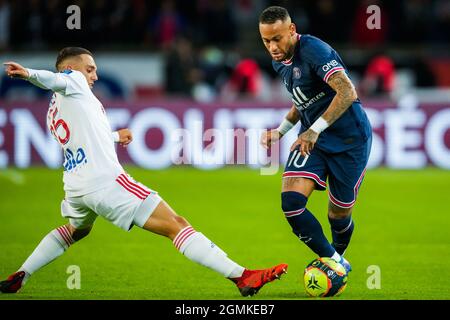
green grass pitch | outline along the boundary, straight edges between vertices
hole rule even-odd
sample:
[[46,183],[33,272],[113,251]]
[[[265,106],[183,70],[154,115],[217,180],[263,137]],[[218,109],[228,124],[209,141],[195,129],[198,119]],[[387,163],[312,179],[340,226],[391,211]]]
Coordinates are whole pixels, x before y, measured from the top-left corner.
[[[354,212],[355,230],[352,242],[346,254],[353,267],[348,286],[343,295],[332,299],[450,299],[450,171],[431,169],[417,171],[396,171],[384,169],[368,170]],[[260,176],[259,171],[236,167],[213,171],[203,171],[180,167],[159,171],[149,171],[129,166],[128,171],[137,180],[158,191],[179,214],[185,216],[195,228],[203,233],[228,253],[229,257],[248,268],[264,268],[283,262],[290,264],[288,274],[263,288],[253,299],[308,299],[300,281],[304,267],[316,256],[293,235],[280,208],[280,190],[281,172],[272,176]],[[61,257],[35,274],[18,295],[0,295],[1,299],[242,299],[234,284],[212,271],[194,263],[178,253],[169,240],[135,227],[128,233],[99,218],[89,236],[73,246]],[[0,278],[4,278],[19,267],[43,237],[52,229],[66,222],[60,215],[60,202],[63,197],[61,172],[44,168],[32,168],[24,170],[10,169],[0,171]],[[327,204],[327,192],[315,192],[309,201],[308,207],[320,220],[328,237],[330,232],[326,216]],[[68,289],[66,283],[69,276],[66,269],[72,265],[80,266],[81,273],[81,289]],[[381,289],[368,289],[367,282],[370,276],[370,266],[379,266]]]

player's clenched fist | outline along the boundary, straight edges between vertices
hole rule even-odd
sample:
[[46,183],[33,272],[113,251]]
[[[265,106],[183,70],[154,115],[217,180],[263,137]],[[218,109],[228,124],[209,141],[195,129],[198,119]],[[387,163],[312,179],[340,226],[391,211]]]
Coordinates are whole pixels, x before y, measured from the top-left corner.
[[274,129],[272,130],[263,132],[262,136],[261,137],[261,141],[260,141],[263,147],[267,149],[273,144],[280,140],[281,136],[280,132],[278,130]]
[[24,78],[25,79],[29,77],[29,74],[26,68],[25,68],[19,64],[11,61],[9,61],[2,64],[6,65],[5,66],[5,73],[10,77]]
[[120,129],[119,131],[118,129],[119,137],[119,141],[118,141],[122,146],[126,146],[130,143],[131,143],[133,139],[131,131],[128,129]]

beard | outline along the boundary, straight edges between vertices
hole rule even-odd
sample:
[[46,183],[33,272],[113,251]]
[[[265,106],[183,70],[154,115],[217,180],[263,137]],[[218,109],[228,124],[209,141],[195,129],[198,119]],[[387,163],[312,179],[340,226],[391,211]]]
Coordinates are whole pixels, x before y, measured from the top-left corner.
[[284,52],[280,52],[278,55],[274,56],[271,54],[272,59],[277,62],[280,62],[291,59],[293,57],[294,53],[295,46],[291,43],[289,43],[289,45],[286,51]]

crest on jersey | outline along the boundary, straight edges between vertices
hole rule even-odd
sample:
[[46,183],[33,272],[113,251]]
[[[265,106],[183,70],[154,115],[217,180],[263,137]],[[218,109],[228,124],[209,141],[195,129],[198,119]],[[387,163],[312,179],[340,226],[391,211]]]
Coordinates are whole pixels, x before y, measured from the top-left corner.
[[295,79],[299,79],[301,76],[301,72],[300,68],[296,67],[294,67],[293,70],[293,76]]

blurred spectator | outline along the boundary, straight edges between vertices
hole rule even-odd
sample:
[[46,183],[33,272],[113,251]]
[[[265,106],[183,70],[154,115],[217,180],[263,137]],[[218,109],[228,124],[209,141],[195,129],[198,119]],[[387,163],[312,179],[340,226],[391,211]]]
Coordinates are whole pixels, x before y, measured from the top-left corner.
[[[122,26],[124,30],[123,31],[126,43],[134,45],[138,44],[142,44],[145,37],[147,25],[147,21],[148,13],[152,11],[148,4],[146,0],[133,0],[131,1],[126,1],[130,6],[126,12],[126,16],[124,19]],[[120,2],[125,2],[120,0],[117,0]]]
[[89,37],[90,39],[89,44],[94,43],[103,38],[109,40],[116,35],[112,35],[109,29],[109,23],[108,19],[111,9],[110,3],[105,0],[97,0],[89,4],[93,6],[88,10],[89,16],[88,23]]
[[61,1],[57,0],[50,0],[45,2],[45,10],[43,14],[44,20],[46,23],[46,31],[44,34],[44,39],[46,43],[54,43],[59,44],[64,41],[64,33],[66,29],[66,17],[61,13],[66,12],[66,8],[63,7]]
[[399,40],[405,43],[420,43],[427,42],[431,39],[432,33],[432,26],[435,20],[433,16],[431,0],[410,0],[406,1],[403,1],[403,15],[401,25],[403,28],[402,36]]
[[359,90],[363,95],[370,96],[381,94],[389,94],[393,91],[395,83],[395,68],[393,60],[388,56],[383,54],[379,54],[372,58],[369,62],[363,78],[360,84]]
[[155,16],[151,18],[148,28],[148,36],[147,40],[151,39],[155,40],[157,45],[164,49],[168,49],[174,41],[177,36],[181,34],[186,27],[186,22],[184,17],[181,12],[178,12],[176,6],[175,2],[172,0],[166,0],[162,2],[160,11]]
[[26,17],[22,23],[25,23],[26,29],[26,33],[28,40],[27,45],[35,49],[44,49],[43,34],[44,28],[43,23],[44,23],[43,19],[41,2],[38,0],[31,0],[29,4],[28,11]]
[[[221,47],[227,49],[243,43],[250,49],[258,44],[253,41],[258,37],[255,29],[260,11],[270,5],[279,5],[287,7],[300,33],[310,33],[330,42],[340,44],[379,45],[391,39],[395,45],[399,42],[413,44],[420,42],[449,43],[450,33],[450,0],[348,0],[344,2],[335,0],[306,0],[299,2],[284,0],[195,0],[191,1],[175,0],[132,0],[128,1],[116,0],[28,0],[16,1],[0,0],[0,38],[2,43],[8,42],[13,49],[25,47],[29,50],[36,49],[58,49],[62,43],[69,45],[77,44],[89,46],[93,51],[97,48],[121,48],[124,44],[135,50],[145,44],[152,49],[168,48],[177,36],[189,34],[196,43]],[[68,30],[65,25],[68,17],[66,10],[69,5],[78,5],[81,10],[81,30]],[[368,5],[378,5],[381,9],[381,30],[367,28],[366,23],[370,15],[367,11]]]
[[201,74],[195,54],[190,41],[183,37],[178,37],[172,45],[167,54],[165,70],[165,91],[169,94],[191,96],[193,86],[201,80]]
[[[280,5],[286,7],[290,13],[299,33],[310,33],[326,41],[340,49],[354,79],[361,79],[360,87],[367,95],[390,92],[396,77],[396,87],[404,84],[422,86],[438,85],[447,87],[450,82],[448,75],[450,35],[450,0],[348,0],[344,2],[336,0],[304,0],[300,2],[285,0],[111,0],[0,0],[0,51],[9,49],[31,53],[44,50],[52,51],[68,45],[85,46],[95,52],[103,50],[118,51],[134,51],[145,50],[145,54],[156,54],[151,58],[160,61],[162,55],[167,63],[165,71],[159,70],[157,87],[161,90],[165,72],[166,80],[166,92],[172,95],[190,96],[205,101],[214,98],[253,97],[261,100],[264,94],[277,98],[278,90],[284,90],[272,68],[271,62],[261,48],[262,44],[257,28],[259,13],[269,5]],[[65,24],[69,15],[66,10],[69,5],[78,5],[81,10],[81,30],[68,30]],[[367,21],[371,14],[367,9],[371,4],[381,7],[381,29],[368,30]],[[364,65],[379,47],[390,50],[371,59],[369,65]],[[417,52],[424,43],[423,51],[416,60]],[[267,89],[273,82],[275,90]]]
[[434,23],[433,34],[433,41],[437,42],[441,42],[449,44],[450,42],[450,0],[437,0],[434,9],[434,13],[435,19],[433,19]]
[[9,45],[10,29],[10,9],[9,2],[6,0],[0,0],[0,51],[3,50],[8,49]]
[[231,100],[229,96],[233,99],[240,98],[256,98],[260,95],[262,76],[260,68],[258,64],[255,60],[249,58],[245,58],[240,61],[236,66],[227,84],[225,85],[221,95],[226,97],[227,99]]
[[226,53],[219,48],[214,46],[206,46],[201,49],[199,55],[199,66],[201,70],[201,81],[195,84],[193,92],[193,97],[198,101],[207,102],[217,97],[220,89],[226,81],[228,77],[226,62]]
[[201,25],[197,27],[201,28],[200,32],[203,33],[203,42],[208,45],[215,44],[229,46],[235,45],[238,39],[237,34],[237,26],[229,2],[225,0],[216,0],[208,2],[206,6],[202,10],[200,19]]
[[415,59],[413,64],[411,66],[415,76],[415,81],[414,85],[417,87],[435,87],[437,84],[436,78],[430,65],[427,61],[427,59],[424,53],[420,52]]
[[[349,28],[348,19],[345,19],[345,15],[348,14],[349,8],[345,6],[345,10],[342,10],[343,7],[338,5],[337,1],[329,0],[319,0],[313,2],[313,5],[310,9],[310,26],[309,32],[313,35],[318,37],[325,41],[340,41],[348,39]],[[293,19],[295,19],[294,15]]]
[[112,42],[115,39],[122,42],[126,42],[127,30],[131,30],[128,28],[126,26],[127,21],[125,21],[126,18],[130,19],[131,17],[129,15],[127,16],[128,10],[129,12],[130,5],[127,1],[115,0],[115,4],[112,8],[109,19],[109,22],[111,30],[112,38]]
[[234,4],[231,9],[235,20],[235,23],[240,26],[247,26],[253,29],[256,24],[257,26],[259,16],[255,13],[262,12],[266,7],[263,1],[257,0],[233,0]]

